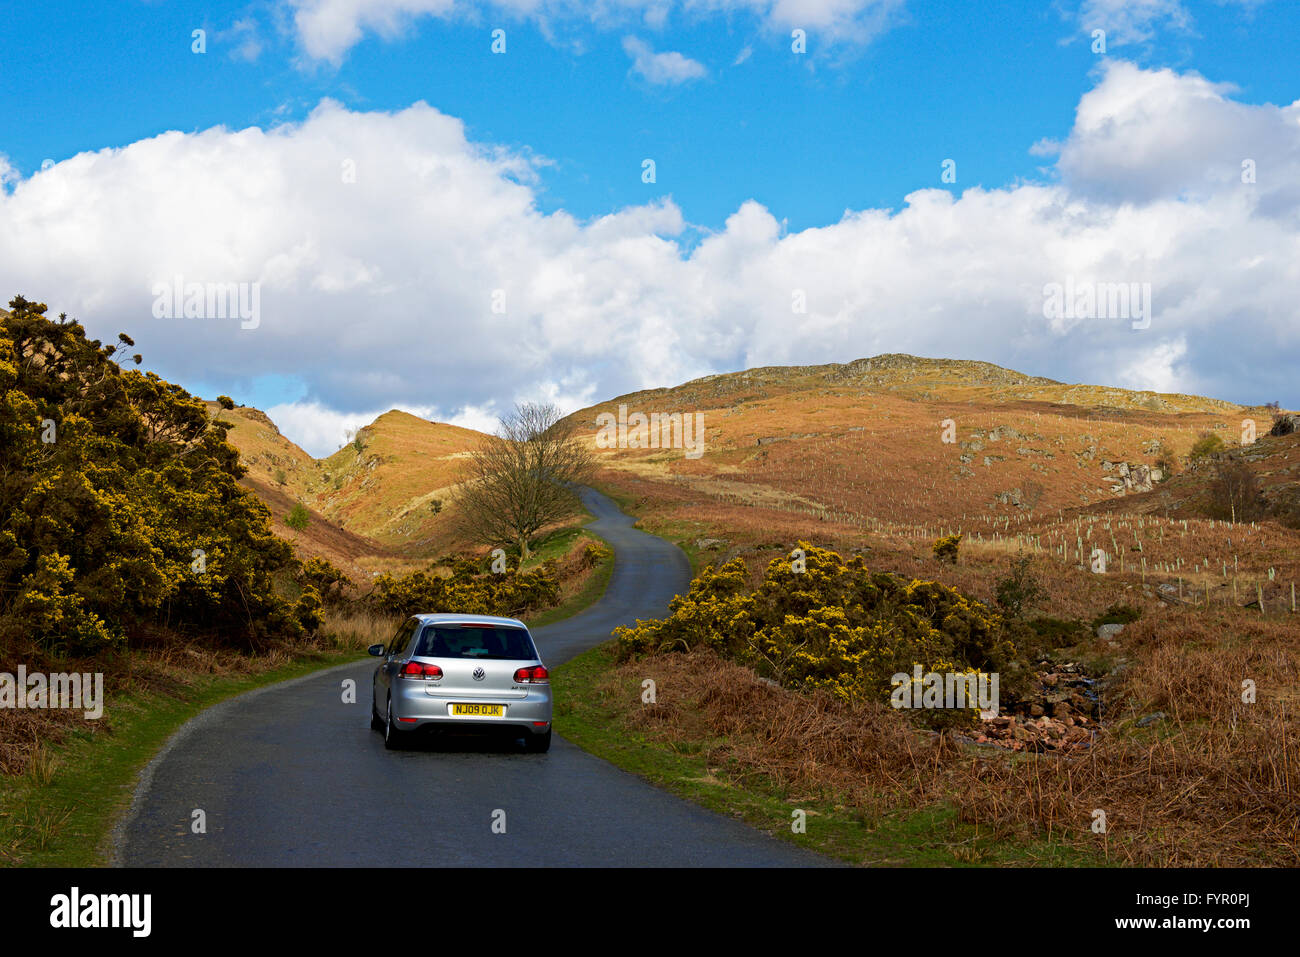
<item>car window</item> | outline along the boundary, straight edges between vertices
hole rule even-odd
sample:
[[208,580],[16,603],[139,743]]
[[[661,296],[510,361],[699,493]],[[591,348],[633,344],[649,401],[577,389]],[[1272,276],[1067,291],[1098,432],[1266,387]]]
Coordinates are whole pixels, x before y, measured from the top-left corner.
[[415,653],[417,657],[463,658],[497,660],[536,660],[536,652],[529,635],[525,629],[517,627],[468,627],[457,625],[426,625],[423,630]]
[[412,619],[404,623],[399,629],[388,649],[388,654],[393,655],[397,654],[405,650],[414,631],[418,624],[418,620]]

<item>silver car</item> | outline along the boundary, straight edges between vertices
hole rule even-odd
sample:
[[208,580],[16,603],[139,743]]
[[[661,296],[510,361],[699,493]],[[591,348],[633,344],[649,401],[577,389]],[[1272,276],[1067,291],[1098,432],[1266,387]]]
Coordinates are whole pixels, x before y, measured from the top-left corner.
[[370,646],[369,653],[384,659],[375,671],[372,687],[372,728],[383,731],[387,748],[398,748],[417,732],[446,731],[485,731],[523,739],[528,751],[545,752],[550,748],[552,725],[552,703],[548,672],[525,625],[517,619],[461,614],[424,614],[406,620],[388,644]]

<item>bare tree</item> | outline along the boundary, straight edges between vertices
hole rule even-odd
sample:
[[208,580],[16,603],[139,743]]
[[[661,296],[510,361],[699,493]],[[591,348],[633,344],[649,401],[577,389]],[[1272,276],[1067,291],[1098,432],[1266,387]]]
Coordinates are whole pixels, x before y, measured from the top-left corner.
[[523,559],[530,557],[530,541],[542,528],[578,512],[579,500],[570,485],[588,480],[593,468],[592,452],[576,437],[574,423],[564,421],[555,405],[530,403],[516,406],[513,412],[502,417],[496,434],[488,437],[470,454],[457,503],[461,531],[480,542],[517,544]]
[[1230,461],[1218,465],[1215,476],[1209,484],[1209,499],[1206,511],[1211,517],[1239,522],[1255,521],[1265,516],[1267,509],[1267,504],[1263,497],[1255,473],[1242,461]]

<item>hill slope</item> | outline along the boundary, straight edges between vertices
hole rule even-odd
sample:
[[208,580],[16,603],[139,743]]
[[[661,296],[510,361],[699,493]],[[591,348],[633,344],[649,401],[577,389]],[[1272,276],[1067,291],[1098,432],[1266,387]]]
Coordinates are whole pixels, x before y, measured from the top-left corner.
[[318,476],[308,489],[318,507],[327,515],[340,519],[347,528],[369,535],[393,547],[428,548],[446,536],[445,524],[433,510],[432,502],[446,500],[453,492],[461,459],[478,443],[482,433],[444,423],[435,423],[392,409],[358,432],[359,449],[352,443],[319,463]]
[[692,460],[679,449],[599,449],[604,464],[627,475],[670,485],[678,495],[697,493],[731,504],[770,506],[861,523],[871,518],[902,523],[951,521],[986,513],[1016,514],[1027,509],[1056,510],[1092,505],[1150,487],[1137,466],[1155,467],[1162,451],[1184,456],[1199,435],[1210,430],[1233,441],[1242,418],[1254,415],[1261,433],[1268,429],[1268,412],[1214,399],[1055,382],[979,362],[928,359],[892,354],[842,364],[802,367],[768,367],[698,379],[675,388],[632,393],[583,410],[571,417],[596,445],[597,417],[626,405],[628,413],[703,413],[706,453]]
[[[430,422],[404,412],[389,411],[358,432],[357,441],[322,459],[315,459],[283,435],[263,411],[243,406],[224,411],[214,402],[208,402],[209,411],[231,425],[228,441],[240,451],[240,462],[249,470],[242,482],[270,506],[277,519],[276,532],[294,542],[303,556],[322,556],[355,574],[361,569],[373,570],[388,559],[429,557],[445,549],[452,541],[449,524],[431,503],[451,498],[460,458],[477,443],[480,433],[448,424]],[[298,532],[285,526],[283,519],[295,502],[301,502],[312,514],[306,530]]]

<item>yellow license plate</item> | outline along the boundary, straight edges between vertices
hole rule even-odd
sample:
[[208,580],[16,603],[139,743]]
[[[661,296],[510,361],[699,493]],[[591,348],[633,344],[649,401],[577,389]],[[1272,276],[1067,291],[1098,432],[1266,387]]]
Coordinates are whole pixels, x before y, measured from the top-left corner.
[[503,716],[505,706],[497,704],[468,704],[456,703],[451,705],[452,715],[457,716]]

